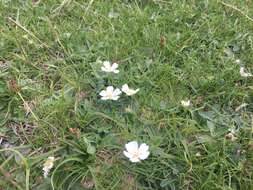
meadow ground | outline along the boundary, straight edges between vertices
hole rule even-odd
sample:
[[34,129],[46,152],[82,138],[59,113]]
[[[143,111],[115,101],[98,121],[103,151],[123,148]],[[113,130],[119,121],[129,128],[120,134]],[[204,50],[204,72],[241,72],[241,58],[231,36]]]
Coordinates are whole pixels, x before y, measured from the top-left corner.
[[[47,190],[75,190],[79,189],[120,190],[253,190],[253,120],[252,116],[253,104],[253,80],[249,73],[253,72],[253,5],[252,1],[234,0],[223,1],[215,0],[144,0],[140,1],[128,0],[58,0],[36,1],[0,0],[0,189],[9,190],[20,189]],[[135,141],[149,145],[150,156],[146,159],[134,164],[123,154],[126,142]],[[110,85],[120,88],[125,82],[134,89],[139,88],[139,92],[132,96],[121,95],[117,101],[109,100],[101,100],[100,92]],[[118,63],[119,74],[101,71],[102,62],[107,61]],[[49,172],[47,178],[43,178],[43,165],[50,156],[55,156],[54,165]],[[190,106],[183,106],[180,101],[190,99]],[[248,73],[239,73],[242,66]]]

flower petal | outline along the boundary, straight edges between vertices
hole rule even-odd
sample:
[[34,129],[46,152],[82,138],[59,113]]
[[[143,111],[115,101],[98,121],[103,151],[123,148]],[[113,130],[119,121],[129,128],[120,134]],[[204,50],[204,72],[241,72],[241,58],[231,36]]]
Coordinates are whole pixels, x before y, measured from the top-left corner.
[[140,153],[145,152],[149,150],[149,146],[147,145],[148,144],[142,143],[139,148],[139,152],[142,152]]
[[125,83],[122,87],[122,91],[128,96],[131,96],[135,94],[139,91],[139,89],[133,90],[135,89],[130,89],[128,85],[126,84]]
[[135,93],[137,93],[140,89],[139,88],[135,90]]
[[108,93],[104,90],[103,90],[98,94],[101,96],[106,96],[107,94]]
[[104,96],[100,98],[103,100],[108,100],[110,98],[106,96]]
[[129,96],[131,96],[135,94],[139,91],[139,89],[133,90],[134,89],[129,89],[129,92],[126,94]]
[[138,142],[136,141],[132,141],[128,143],[125,145],[126,150],[130,153],[130,154],[135,152],[138,151]]
[[108,86],[106,89],[107,93],[113,94],[114,88],[113,86]]
[[103,65],[105,68],[110,70],[111,67],[111,63],[109,61],[105,61],[104,60]]
[[101,70],[105,72],[109,72],[107,68],[103,66],[102,65]]
[[150,153],[149,151],[145,151],[147,152],[142,152],[139,157],[142,161],[143,160],[147,159]]
[[130,161],[134,163],[142,161],[138,158],[136,157],[132,157],[134,158],[130,158]]
[[130,159],[132,158],[132,154],[131,154],[128,152],[127,151],[123,151],[123,154]]
[[118,68],[118,64],[117,63],[113,63],[111,67],[111,70],[116,70]]
[[119,96],[113,96],[111,99],[116,101],[117,100],[121,97]]
[[129,89],[128,85],[126,84],[125,83],[122,87],[122,91],[126,93]]
[[119,91],[121,90],[117,88],[117,89],[114,90],[113,95],[113,96],[117,96],[121,94],[123,92]]

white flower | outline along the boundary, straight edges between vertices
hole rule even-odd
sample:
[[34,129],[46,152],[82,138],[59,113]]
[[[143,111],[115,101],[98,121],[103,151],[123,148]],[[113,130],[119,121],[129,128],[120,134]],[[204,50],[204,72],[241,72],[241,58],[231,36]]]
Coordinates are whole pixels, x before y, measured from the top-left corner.
[[104,61],[103,63],[103,67],[102,65],[101,70],[105,72],[110,72],[108,73],[112,72],[117,74],[118,72],[119,74],[119,70],[117,70],[118,66],[118,64],[116,63],[111,64],[109,61]]
[[199,152],[198,152],[194,155],[197,157],[201,157],[201,153]]
[[48,157],[46,161],[43,165],[43,174],[45,178],[47,177],[50,171],[53,167],[55,159],[54,157]]
[[189,107],[191,104],[190,100],[185,100],[187,101],[183,100],[182,99],[181,104],[183,107]]
[[135,94],[139,91],[139,89],[133,90],[135,89],[130,89],[128,85],[126,84],[123,85],[121,90],[125,93],[126,93],[127,96],[131,96]]
[[241,60],[240,59],[236,59],[235,62],[236,64],[240,64],[241,62]]
[[158,14],[156,13],[152,13],[151,18],[150,16],[150,20],[156,21],[158,17]]
[[114,12],[112,10],[108,13],[108,17],[111,19],[119,17],[119,14]]
[[247,72],[245,72],[245,68],[243,67],[241,67],[240,70],[240,75],[243,77],[252,77],[252,74]]
[[99,95],[100,95],[102,100],[118,100],[120,96],[119,96],[121,93],[120,89],[118,89],[118,88],[114,90],[114,87],[113,86],[109,86],[105,89],[107,90],[102,90]]
[[139,161],[147,159],[150,153],[148,150],[149,150],[149,146],[147,144],[143,143],[139,146],[138,147],[138,142],[134,141],[132,141],[130,142],[125,145],[126,151],[123,152],[126,157],[128,157],[131,162],[141,162]]

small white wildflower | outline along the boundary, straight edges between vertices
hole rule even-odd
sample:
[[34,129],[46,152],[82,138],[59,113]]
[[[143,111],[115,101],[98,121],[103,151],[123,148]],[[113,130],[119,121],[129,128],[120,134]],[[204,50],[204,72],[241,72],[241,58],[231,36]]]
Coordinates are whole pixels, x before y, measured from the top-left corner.
[[240,64],[241,62],[241,60],[240,59],[236,59],[235,62],[236,64]]
[[243,77],[252,77],[252,74],[248,72],[246,72],[244,67],[241,67],[240,70],[240,75]]
[[55,159],[54,157],[48,157],[46,161],[43,165],[43,173],[45,179],[48,175],[50,171],[53,167]]
[[190,100],[182,100],[181,103],[182,106],[185,107],[189,107],[191,104]]
[[111,19],[119,17],[119,14],[114,12],[112,10],[108,13],[108,17]]
[[130,89],[128,85],[126,84],[123,85],[121,90],[128,96],[131,96],[135,94],[139,91],[139,89],[133,90],[135,89]]
[[126,151],[123,152],[126,157],[132,162],[141,162],[139,161],[147,159],[150,153],[149,150],[149,146],[147,144],[143,143],[142,143],[139,147],[138,142],[134,141],[132,141],[130,142],[125,145]]
[[116,63],[111,64],[109,61],[105,61],[104,60],[103,65],[101,68],[102,71],[107,72],[112,72],[117,74],[118,72],[119,74],[119,70],[117,70],[118,66],[118,64]]
[[202,156],[200,152],[198,152],[194,155],[197,157],[201,157]]
[[120,89],[116,88],[115,91],[113,86],[109,86],[105,89],[107,90],[102,90],[99,95],[100,95],[102,100],[118,100],[120,96],[119,96],[122,92],[121,93]]
[[150,18],[150,20],[156,21],[158,17],[158,14],[154,12],[154,14],[153,12]]

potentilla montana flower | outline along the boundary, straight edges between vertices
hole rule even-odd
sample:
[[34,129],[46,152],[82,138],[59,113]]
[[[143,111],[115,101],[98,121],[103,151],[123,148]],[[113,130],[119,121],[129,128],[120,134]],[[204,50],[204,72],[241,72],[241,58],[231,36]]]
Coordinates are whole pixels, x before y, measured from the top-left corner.
[[54,157],[48,157],[46,161],[43,165],[43,174],[45,178],[47,177],[50,171],[53,167],[55,159]]
[[101,99],[104,100],[118,100],[120,96],[119,96],[122,92],[121,93],[120,89],[116,88],[115,91],[113,86],[109,86],[105,89],[107,90],[102,90],[100,93]]
[[149,146],[147,144],[143,143],[139,146],[137,141],[132,141],[130,142],[125,145],[126,151],[123,152],[126,157],[132,162],[141,162],[139,161],[143,160],[147,159],[150,153],[149,150]]
[[119,73],[119,70],[116,68],[118,68],[118,64],[116,63],[111,64],[109,61],[105,61],[104,60],[103,65],[101,68],[102,71],[110,73],[110,72],[118,74],[116,73]]
[[189,107],[191,104],[190,100],[182,100],[181,103],[182,106],[185,107]]
[[125,93],[126,93],[127,96],[131,96],[135,94],[139,91],[139,89],[133,90],[135,89],[130,89],[128,85],[126,84],[123,85],[121,90]]
[[243,77],[252,77],[252,74],[248,72],[246,72],[244,67],[241,67],[240,70],[240,75]]

